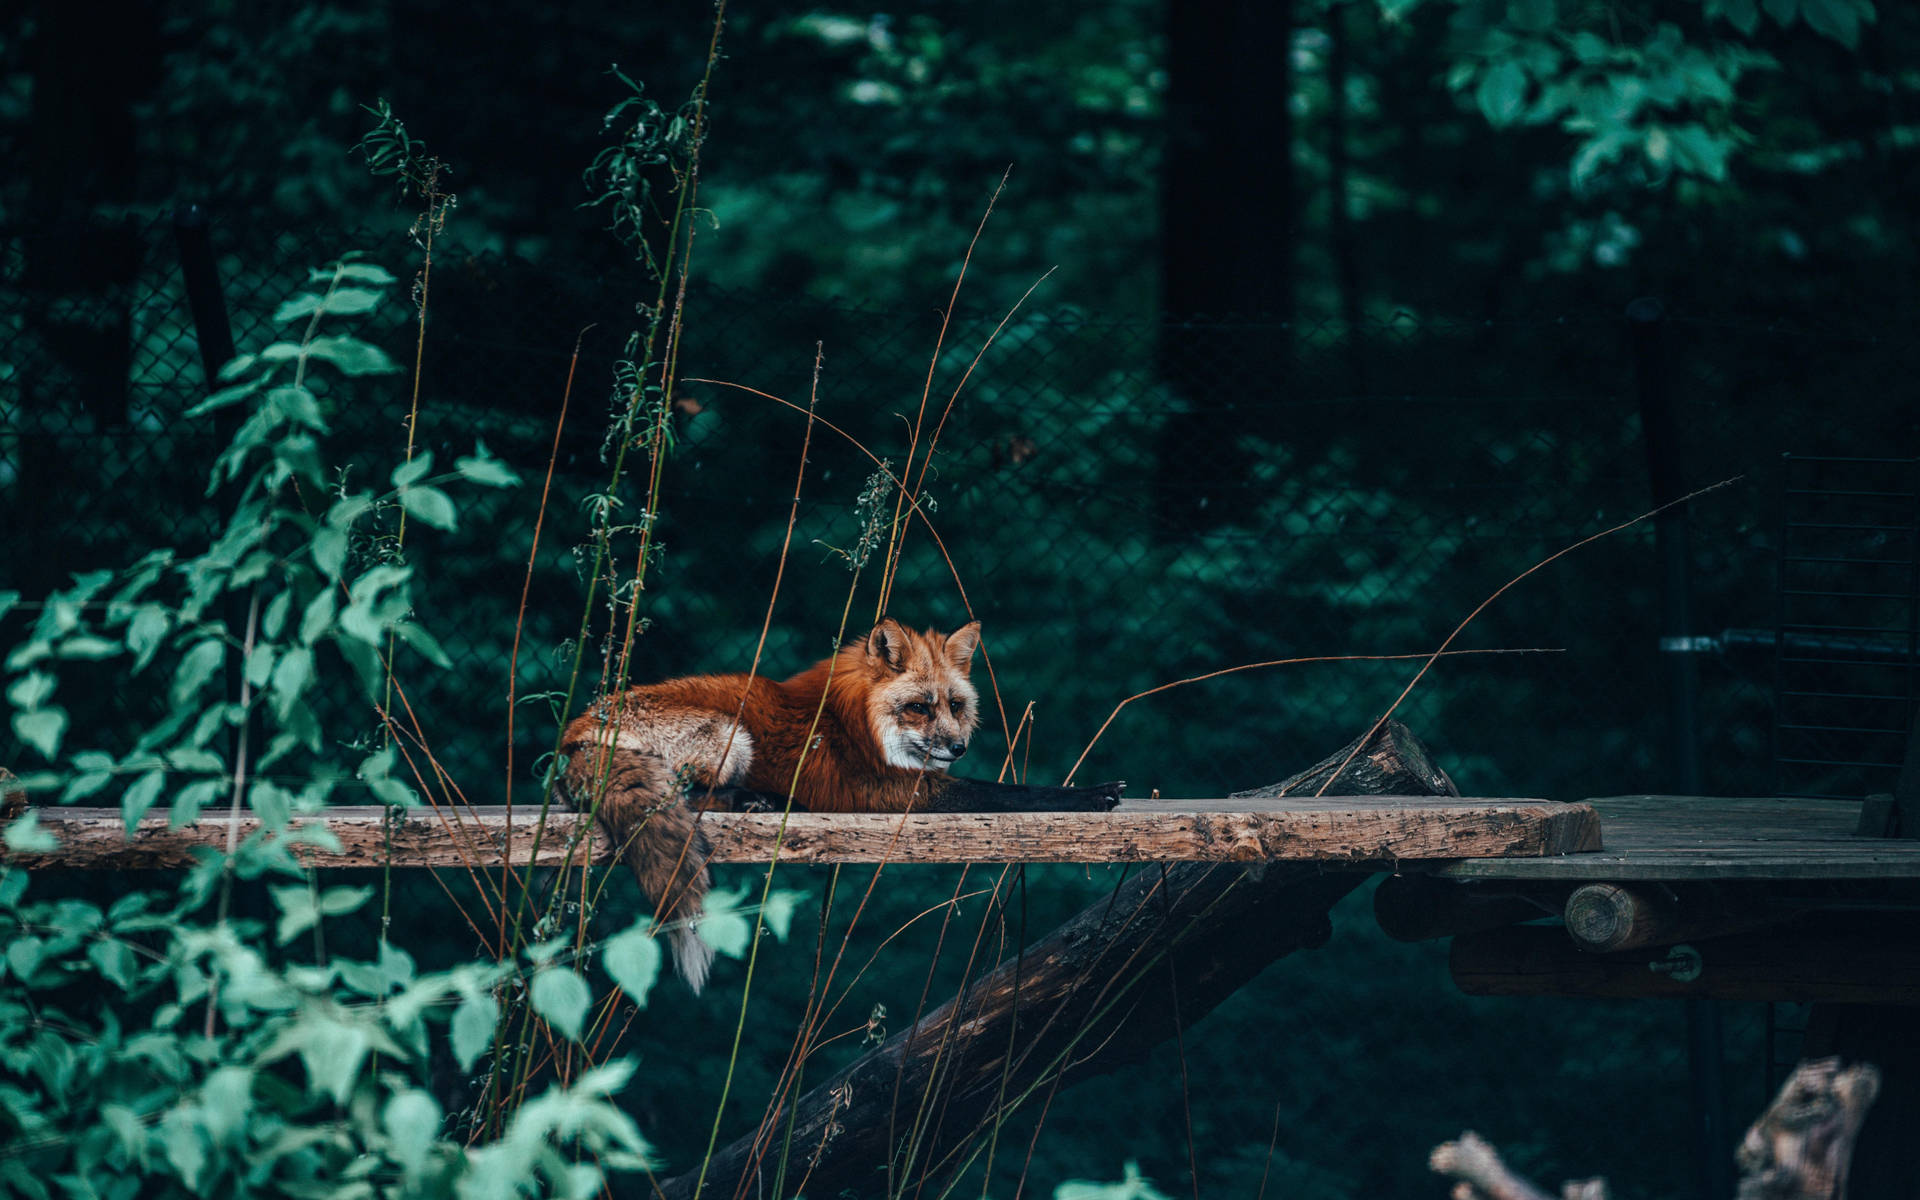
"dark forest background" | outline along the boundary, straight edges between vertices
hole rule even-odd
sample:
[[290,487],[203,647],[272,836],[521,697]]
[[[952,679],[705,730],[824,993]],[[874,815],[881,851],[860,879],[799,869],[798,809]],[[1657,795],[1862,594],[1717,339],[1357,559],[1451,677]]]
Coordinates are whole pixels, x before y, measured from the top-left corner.
[[[711,87],[679,373],[805,400],[820,343],[819,411],[898,463],[972,233],[999,189],[934,369],[937,405],[1011,310],[961,394],[931,478],[944,542],[985,630],[1009,726],[1036,701],[1032,738],[982,751],[1039,780],[1061,777],[1121,699],[1175,679],[1265,659],[1428,651],[1494,589],[1562,547],[1652,507],[1645,412],[1668,413],[1677,491],[1740,477],[1688,507],[1694,633],[1855,625],[1874,638],[1914,633],[1912,512],[1820,510],[1822,521],[1879,530],[1828,606],[1791,607],[1780,586],[1790,522],[1868,479],[1912,491],[1915,282],[1920,266],[1920,11],[1866,0],[1350,0],[959,4],[815,8],[751,1],[728,5]],[[349,0],[304,6],[177,2],[26,5],[0,31],[0,584],[34,594],[206,525],[202,483],[216,429],[183,416],[208,388],[179,274],[175,214],[204,213],[238,344],[258,349],[274,309],[311,267],[360,249],[407,279],[422,261],[412,205],[353,152],[381,101],[448,166],[457,201],[437,238],[421,380],[423,443],[450,458],[475,441],[539,479],[579,344],[551,517],[522,637],[521,693],[561,687],[584,596],[577,558],[625,336],[653,285],[582,183],[630,77],[671,117],[707,70],[709,6]],[[1465,1000],[1447,983],[1443,946],[1385,943],[1360,899],[1340,911],[1329,947],[1283,964],[1123,1079],[1058,1095],[1026,1170],[1029,1188],[1141,1169],[1170,1195],[1432,1195],[1425,1150],[1471,1125],[1538,1178],[1609,1172],[1621,1196],[1677,1194],[1690,1171],[1684,1017],[1677,1005]],[[1560,561],[1488,609],[1461,644],[1559,652],[1446,664],[1400,710],[1468,794],[1556,797],[1680,789],[1664,703],[1655,533],[1645,523]],[[803,426],[791,412],[721,384],[682,382],[636,676],[740,667],[752,654],[774,573]],[[1080,779],[1126,778],[1136,793],[1211,797],[1285,777],[1364,730],[1409,678],[1404,665],[1353,663],[1243,673],[1135,703],[1092,749]],[[1704,792],[1858,795],[1889,784],[1915,692],[1910,665],[1861,664],[1875,707],[1782,718],[1795,667],[1764,646],[1703,659],[1698,784]],[[474,803],[498,801],[509,728],[501,696],[536,498],[523,488],[471,508],[456,532],[408,546],[425,579],[418,601],[455,665],[419,680],[416,699]],[[846,598],[865,460],[817,443],[766,662],[784,673],[829,648]],[[681,1167],[703,1146],[734,1009],[666,990],[634,1028],[643,1074],[627,1098],[648,1137]],[[810,964],[798,944],[771,954],[727,1128],[758,1114]],[[404,385],[334,394],[332,461],[354,463],[403,439]],[[929,972],[932,929],[894,940],[847,1007],[907,1020]],[[1733,1113],[1757,1112],[1784,1013],[1731,1009],[1725,1048]],[[891,611],[909,622],[954,627],[967,612],[937,551],[910,539]],[[1034,936],[1113,885],[1108,869],[1030,869],[1015,916]],[[860,953],[956,889],[957,868],[891,868]],[[425,960],[474,954],[433,917],[441,890],[419,882],[411,947]],[[403,302],[367,316],[361,333],[411,363],[414,314]],[[523,786],[558,715],[530,706],[514,729]],[[103,687],[92,719],[109,726],[141,701]],[[1024,1164],[1006,1155],[985,1187],[1012,1196]],[[862,578],[851,625],[871,620],[874,581]],[[371,720],[344,694],[334,715],[348,729]],[[789,869],[783,882],[817,895],[825,877]],[[1867,618],[1839,593],[1884,596]]]

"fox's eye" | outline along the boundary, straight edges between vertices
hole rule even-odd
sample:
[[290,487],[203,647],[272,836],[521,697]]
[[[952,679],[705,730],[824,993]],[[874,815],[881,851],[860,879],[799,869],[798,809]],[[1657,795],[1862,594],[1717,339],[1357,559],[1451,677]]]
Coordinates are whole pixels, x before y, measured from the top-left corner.
[[926,716],[930,715],[931,711],[930,707],[926,703],[917,701],[907,703],[904,707],[906,711],[921,716]]
[[959,700],[955,700],[951,702],[950,707],[954,715],[959,716],[963,714],[965,710],[965,706],[963,702]]

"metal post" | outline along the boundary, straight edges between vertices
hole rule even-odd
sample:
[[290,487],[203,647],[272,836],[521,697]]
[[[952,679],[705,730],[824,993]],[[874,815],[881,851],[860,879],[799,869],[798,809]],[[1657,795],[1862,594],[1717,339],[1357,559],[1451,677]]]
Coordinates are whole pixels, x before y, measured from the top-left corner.
[[[1698,675],[1690,598],[1690,555],[1687,505],[1676,505],[1655,517],[1656,551],[1661,567],[1661,611],[1659,634],[1669,718],[1663,768],[1670,787],[1682,795],[1698,795],[1702,789],[1698,731]],[[1685,494],[1677,420],[1668,383],[1663,305],[1654,298],[1640,298],[1626,308],[1636,387],[1655,505],[1667,504]],[[1688,998],[1687,1005],[1693,1120],[1696,1138],[1696,1190],[1702,1200],[1724,1200],[1734,1192],[1731,1171],[1733,1143],[1729,1140],[1723,1073],[1723,1034],[1718,1003],[1710,999]]]
[[205,211],[197,205],[187,205],[174,210],[173,225],[183,284],[194,324],[208,390],[216,389],[219,370],[235,356],[235,348],[216,263],[211,250],[208,221]]

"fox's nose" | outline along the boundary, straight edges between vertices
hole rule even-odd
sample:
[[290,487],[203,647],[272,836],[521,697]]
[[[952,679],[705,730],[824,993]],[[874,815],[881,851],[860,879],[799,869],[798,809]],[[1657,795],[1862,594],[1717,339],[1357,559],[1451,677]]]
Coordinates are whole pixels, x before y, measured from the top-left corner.
[[950,753],[953,758],[957,758],[963,755],[967,748],[967,743],[963,741],[954,741],[949,744]]

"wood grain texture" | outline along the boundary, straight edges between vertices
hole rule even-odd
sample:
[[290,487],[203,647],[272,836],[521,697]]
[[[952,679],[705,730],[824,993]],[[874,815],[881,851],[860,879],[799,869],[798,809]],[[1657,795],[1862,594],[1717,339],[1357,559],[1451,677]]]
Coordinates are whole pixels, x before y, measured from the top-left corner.
[[1458,879],[1551,880],[1573,881],[1920,878],[1920,842],[1859,836],[1855,831],[1860,802],[1799,799],[1628,795],[1591,799],[1606,834],[1599,853],[1525,863],[1515,859],[1470,859],[1434,868],[1436,874]]
[[[1127,802],[1111,813],[794,814],[787,818],[781,860],[799,863],[906,862],[1302,862],[1370,864],[1482,856],[1565,854],[1597,848],[1601,834],[1590,807],[1534,800],[1385,796]],[[378,807],[338,807],[321,817],[299,818],[295,825],[321,821],[342,845],[338,854],[303,845],[295,850],[305,862],[333,867],[373,867],[388,862],[413,867],[499,866],[508,854],[515,865],[527,865],[539,810],[518,809],[509,824],[504,808],[417,809],[385,827]],[[40,824],[63,843],[58,852],[9,858],[28,867],[119,869],[170,868],[191,865],[196,846],[226,844],[229,816],[206,814],[195,825],[171,830],[164,816],[147,817],[129,842],[117,809],[40,808]],[[780,840],[781,814],[707,813],[701,818],[718,862],[768,862]],[[572,854],[609,862],[612,848],[602,833],[569,811],[549,813],[538,865],[557,865]],[[243,816],[238,833],[243,839],[259,829],[255,818]]]

